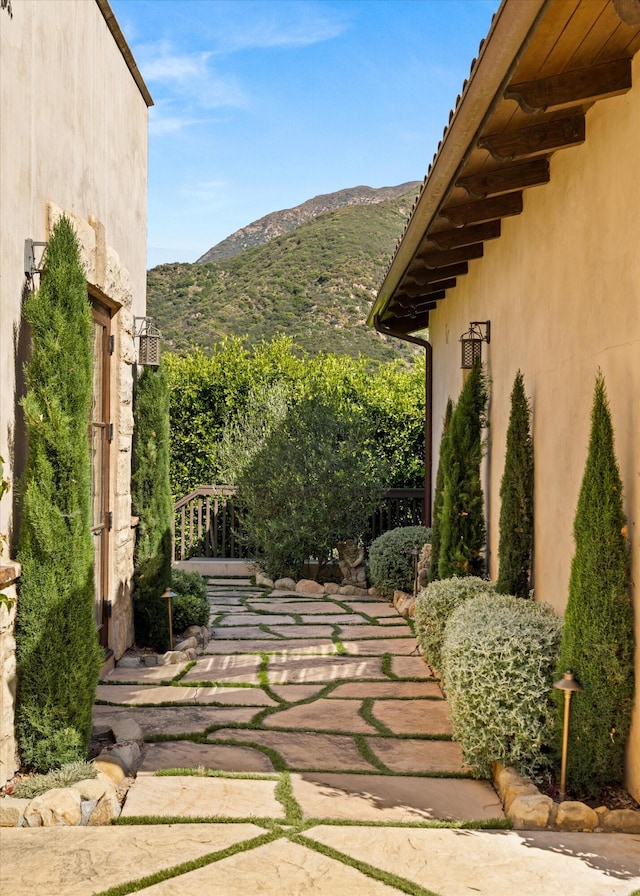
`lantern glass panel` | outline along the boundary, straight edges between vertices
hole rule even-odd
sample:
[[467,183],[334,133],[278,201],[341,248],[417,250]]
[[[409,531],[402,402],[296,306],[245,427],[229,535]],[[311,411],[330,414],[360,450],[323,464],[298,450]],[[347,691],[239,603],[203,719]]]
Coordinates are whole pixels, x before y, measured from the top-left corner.
[[481,351],[482,341],[477,339],[461,339],[462,351],[462,361],[461,365],[462,369],[471,369],[473,366],[476,359],[481,358]]

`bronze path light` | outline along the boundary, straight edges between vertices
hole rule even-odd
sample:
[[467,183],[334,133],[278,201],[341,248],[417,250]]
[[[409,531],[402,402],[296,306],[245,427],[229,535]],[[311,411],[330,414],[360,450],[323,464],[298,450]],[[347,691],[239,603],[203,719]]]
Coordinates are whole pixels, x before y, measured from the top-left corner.
[[561,770],[560,791],[559,795],[560,801],[564,801],[566,794],[566,776],[569,724],[570,704],[571,698],[573,693],[583,690],[582,686],[575,680],[573,672],[568,671],[563,674],[563,678],[559,681],[553,684],[554,687],[564,692],[564,716],[562,749]]

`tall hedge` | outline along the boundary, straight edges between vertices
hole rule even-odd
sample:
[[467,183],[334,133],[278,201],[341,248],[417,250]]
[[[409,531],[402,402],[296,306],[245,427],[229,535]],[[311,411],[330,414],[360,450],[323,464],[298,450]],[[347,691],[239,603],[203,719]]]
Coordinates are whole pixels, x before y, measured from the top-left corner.
[[163,370],[146,367],[137,382],[134,399],[134,431],[132,473],[132,512],[139,517],[134,558],[135,571],[133,597],[135,637],[138,644],[165,651],[169,644],[168,610],[162,595],[171,582],[171,551],[173,516],[173,505],[169,477],[169,395]]
[[77,238],[69,220],[65,216],[54,226],[46,251],[40,289],[26,299],[25,316],[32,329],[32,354],[26,369],[27,394],[23,402],[29,447],[22,489],[23,501],[18,557],[22,567],[16,629],[18,680],[16,728],[22,762],[42,772],[86,755],[92,726],[92,707],[102,659],[94,616],[93,546],[91,532],[91,466],[88,430],[92,397],[92,320]]
[[466,380],[452,415],[442,455],[443,468],[443,501],[440,519],[440,551],[438,571],[441,579],[453,576],[474,575],[482,577],[486,572],[484,502],[480,476],[480,471],[483,449],[482,437],[488,393],[487,381],[481,361],[477,359]]
[[443,424],[443,428],[440,445],[438,469],[437,469],[432,517],[432,534],[429,582],[439,579],[439,563],[441,539],[440,529],[443,499],[444,472],[443,453],[446,453],[446,440],[454,406],[450,396],[447,402]]
[[530,429],[531,413],[530,403],[525,393],[522,373],[518,370],[512,390],[510,419],[507,434],[505,464],[500,491],[501,504],[499,524],[499,574],[495,590],[500,593],[527,598],[530,592],[533,543],[533,514],[534,468],[533,442]]
[[[570,745],[567,779],[569,788],[577,795],[596,793],[605,784],[623,781],[625,746],[630,726],[634,689],[633,656],[634,651],[633,614],[629,588],[629,560],[626,523],[622,499],[622,484],[615,454],[613,429],[604,380],[600,372],[596,378],[588,455],[574,523],[575,554],[572,563],[558,674],[571,669],[584,689],[573,698],[571,706]],[[563,698],[558,694],[558,741],[562,730]]]

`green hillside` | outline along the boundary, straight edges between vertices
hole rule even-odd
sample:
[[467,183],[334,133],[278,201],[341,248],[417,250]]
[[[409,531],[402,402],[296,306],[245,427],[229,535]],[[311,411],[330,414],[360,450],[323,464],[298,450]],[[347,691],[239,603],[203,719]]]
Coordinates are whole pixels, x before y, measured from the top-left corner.
[[225,335],[243,336],[252,344],[281,332],[293,337],[299,349],[315,354],[320,351],[355,356],[360,353],[378,360],[415,355],[412,346],[397,340],[386,340],[364,323],[416,194],[412,192],[398,198],[372,204],[348,206],[326,213],[259,247],[248,249],[233,257],[205,264],[176,263],[158,266],[148,272],[147,312],[163,333],[165,345],[179,355],[198,347],[206,353]]

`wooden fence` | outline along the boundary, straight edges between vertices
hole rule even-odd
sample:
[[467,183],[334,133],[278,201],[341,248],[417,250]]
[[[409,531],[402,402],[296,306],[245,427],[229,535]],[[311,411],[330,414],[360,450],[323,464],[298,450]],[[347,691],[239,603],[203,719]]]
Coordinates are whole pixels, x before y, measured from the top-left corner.
[[[228,559],[241,559],[248,555],[242,524],[242,515],[236,488],[231,486],[200,486],[174,504],[173,556],[175,561],[199,558]],[[383,503],[372,517],[370,530],[365,539],[368,543],[384,532],[400,526],[422,525],[424,517],[424,491],[420,489],[392,489],[386,492]]]

